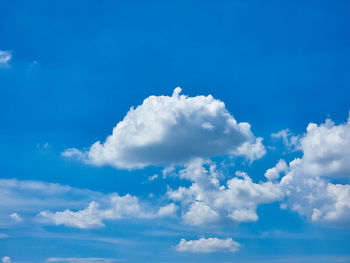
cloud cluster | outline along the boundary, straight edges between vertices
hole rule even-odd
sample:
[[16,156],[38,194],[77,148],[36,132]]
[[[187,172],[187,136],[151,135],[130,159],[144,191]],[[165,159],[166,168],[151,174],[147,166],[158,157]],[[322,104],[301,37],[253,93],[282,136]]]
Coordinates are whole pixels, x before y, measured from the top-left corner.
[[[310,123],[307,128],[306,132],[300,139],[300,146],[303,156],[292,161],[289,165],[287,174],[282,178],[280,184],[283,191],[286,195],[285,201],[282,205],[282,207],[291,209],[308,218],[310,221],[331,226],[341,226],[346,227],[350,226],[350,184],[336,184],[332,183],[332,179],[337,178],[350,178],[350,117],[346,123],[337,125],[329,119],[320,125]],[[279,165],[267,171],[267,173],[273,169],[280,170]],[[285,165],[282,169],[285,170]]]
[[235,252],[239,250],[240,244],[232,239],[232,238],[223,239],[215,238],[201,238],[197,240],[192,240],[186,241],[185,239],[181,239],[180,243],[176,246],[176,250],[180,252],[203,253],[208,253],[222,251],[231,252]]
[[105,226],[102,220],[115,220],[125,218],[153,218],[171,216],[176,212],[177,208],[173,203],[159,208],[159,210],[154,212],[149,212],[149,209],[146,209],[140,205],[138,198],[130,195],[120,196],[114,193],[110,198],[106,207],[101,207],[100,203],[93,201],[85,208],[75,212],[68,209],[53,213],[49,211],[43,211],[38,215],[53,222],[57,225],[64,225],[70,227],[83,228],[81,229],[92,228],[97,228]]
[[215,167],[214,163],[200,159],[196,159],[187,164],[185,168],[179,172],[179,177],[189,180],[193,183],[188,187],[180,187],[175,190],[169,189],[167,194],[170,199],[180,203],[182,211],[182,217],[185,223],[192,225],[202,225],[219,223],[225,221],[244,222],[255,221],[259,218],[255,210],[259,204],[269,203],[281,200],[283,196],[278,184],[275,184],[270,181],[266,182],[254,183],[250,177],[244,172],[237,172],[234,178],[227,180],[225,184],[221,184],[219,179],[220,173]]
[[[139,201],[137,197],[128,194],[121,196],[115,193],[109,194],[104,194],[86,189],[75,188],[58,184],[49,183],[38,181],[24,181],[13,179],[0,179],[0,199],[3,203],[0,207],[0,226],[5,227],[15,223],[33,223],[33,218],[39,219],[39,222],[79,228],[94,228],[104,226],[103,220],[115,220],[123,218],[157,218],[174,215],[178,207],[172,203],[161,206]],[[53,210],[59,212],[49,212]],[[29,220],[22,220],[26,218]]]
[[74,209],[78,209],[85,206],[90,202],[94,200],[102,200],[106,198],[104,194],[86,189],[73,188],[69,186],[57,184],[38,181],[7,179],[0,179],[0,198],[1,202],[0,211],[0,227],[12,225],[15,223],[30,223],[35,215],[41,211],[49,209],[57,210],[69,207]]
[[181,89],[176,87],[172,96],[151,96],[145,99],[142,104],[135,108],[131,108],[122,121],[117,124],[113,131],[112,135],[108,136],[104,143],[98,141],[92,145],[88,151],[83,151],[73,148],[68,149],[62,153],[64,157],[75,157],[93,165],[109,165],[120,168],[134,169],[152,165],[164,166],[185,163],[195,158],[207,158],[220,155],[238,155],[245,156],[251,161],[261,157],[265,154],[265,149],[262,143],[262,138],[256,138],[251,131],[249,123],[244,122],[238,123],[227,110],[223,102],[214,98],[210,95],[191,97],[180,95]]

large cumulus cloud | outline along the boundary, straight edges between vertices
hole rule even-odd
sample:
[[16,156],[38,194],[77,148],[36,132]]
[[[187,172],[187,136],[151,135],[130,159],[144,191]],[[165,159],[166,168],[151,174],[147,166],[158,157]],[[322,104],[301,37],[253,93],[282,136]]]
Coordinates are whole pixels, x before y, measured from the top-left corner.
[[238,123],[227,110],[223,102],[214,98],[210,95],[191,97],[180,95],[181,90],[178,86],[172,96],[151,96],[145,99],[142,104],[135,108],[131,108],[122,121],[117,124],[113,131],[112,135],[108,136],[104,143],[98,141],[92,145],[88,151],[82,151],[72,148],[66,150],[63,155],[69,157],[77,157],[92,165],[110,165],[115,167],[131,169],[144,167],[150,165],[165,165],[182,164],[194,158],[207,158],[218,155],[244,155],[251,161],[265,155],[265,149],[260,138],[256,138],[251,131],[249,123],[244,122]]
[[324,123],[319,125],[312,123],[309,124],[304,135],[299,137],[298,145],[303,157],[294,159],[288,166],[283,165],[283,169],[280,169],[282,161],[273,168],[268,170],[266,175],[271,174],[271,171],[275,171],[278,178],[278,172],[287,172],[280,182],[280,186],[286,197],[282,205],[282,207],[291,209],[306,217],[309,221],[335,227],[350,227],[350,184],[345,184],[335,183],[334,180],[340,178],[346,182],[350,177],[350,117],[346,123],[336,124],[328,118]]

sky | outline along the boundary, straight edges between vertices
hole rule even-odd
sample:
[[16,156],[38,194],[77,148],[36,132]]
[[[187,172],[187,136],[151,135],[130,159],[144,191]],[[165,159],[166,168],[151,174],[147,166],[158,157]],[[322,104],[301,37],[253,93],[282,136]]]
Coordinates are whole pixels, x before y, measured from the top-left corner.
[[3,263],[110,263],[119,262],[142,263],[236,263],[274,262],[278,263],[321,262],[350,263],[350,2],[346,1],[144,1],[38,1],[3,0],[0,9],[0,258]]

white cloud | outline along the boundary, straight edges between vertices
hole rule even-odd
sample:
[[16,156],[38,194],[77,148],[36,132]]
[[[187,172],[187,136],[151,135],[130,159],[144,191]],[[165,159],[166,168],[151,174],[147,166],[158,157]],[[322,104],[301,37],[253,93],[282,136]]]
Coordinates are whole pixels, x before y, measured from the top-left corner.
[[[0,179],[0,198],[1,202],[0,211],[0,227],[5,228],[13,224],[13,220],[17,220],[22,217],[29,218],[24,222],[27,224],[33,223],[32,218],[39,212],[48,209],[63,209],[67,207],[75,209],[85,206],[90,202],[94,200],[102,200],[106,198],[106,195],[86,189],[73,188],[69,186],[62,185],[37,181],[9,179]],[[9,215],[12,215],[11,220],[9,220]]]
[[244,155],[251,161],[265,155],[265,149],[260,138],[256,138],[250,130],[250,125],[244,122],[238,123],[227,110],[223,102],[214,98],[210,95],[204,96],[188,97],[184,95],[180,95],[181,89],[176,87],[172,96],[151,96],[145,99],[142,104],[135,108],[131,108],[123,120],[119,122],[113,130],[112,135],[108,136],[104,143],[98,141],[92,145],[88,151],[80,151],[74,148],[67,149],[62,155],[66,157],[75,157],[93,165],[110,165],[115,167],[131,169],[154,165],[168,166],[174,164],[182,164],[196,157],[207,158],[219,155]]
[[304,173],[302,163],[302,159],[297,159],[290,163],[290,170],[287,175],[283,177],[280,184],[286,195],[286,199],[282,206],[282,207],[291,209],[308,218],[311,222],[318,223],[330,226],[341,227],[350,227],[350,185],[334,184],[320,177]]
[[153,175],[148,177],[149,182],[150,181],[153,181],[157,179],[158,177],[158,175],[156,174]]
[[63,258],[53,257],[47,259],[46,262],[52,262],[71,263],[110,263],[123,261],[125,260],[113,258],[72,258],[74,257],[68,258]]
[[173,203],[159,208],[159,210],[151,212],[140,204],[137,197],[129,195],[121,196],[114,194],[110,198],[107,204],[103,207],[101,207],[100,203],[93,201],[85,208],[75,212],[68,209],[53,213],[49,211],[43,211],[39,213],[39,216],[52,222],[57,225],[64,225],[70,227],[82,228],[82,229],[103,227],[104,225],[103,220],[115,220],[125,218],[154,218],[174,215],[177,209],[177,208]]
[[337,125],[329,119],[324,123],[319,125],[312,123],[308,125],[306,133],[300,139],[300,149],[302,150],[303,156],[290,162],[288,172],[281,180],[280,184],[282,189],[286,195],[286,199],[282,207],[291,209],[308,218],[310,221],[336,227],[346,227],[350,226],[350,184],[334,184],[330,181],[336,178],[350,178],[350,118],[346,123]]
[[12,55],[10,51],[4,51],[0,50],[0,66],[8,66],[8,64],[12,57]]
[[[156,205],[146,202],[139,202],[138,198],[130,195],[120,196],[116,193],[104,194],[86,189],[73,188],[73,187],[37,181],[22,181],[14,179],[0,179],[0,199],[3,203],[0,207],[0,227],[4,228],[12,226],[11,220],[9,220],[9,215],[13,221],[20,221],[23,214],[27,219],[24,223],[28,224],[39,223],[44,223],[70,226],[80,228],[94,228],[104,226],[103,220],[115,220],[128,217],[145,218],[156,218],[176,215],[177,206],[171,203],[163,206]],[[60,211],[54,213],[49,211]],[[37,217],[38,213],[41,216]]]
[[250,177],[245,172],[237,172],[235,177],[226,181],[226,184],[221,184],[219,179],[221,174],[212,162],[200,159],[196,159],[186,165],[185,169],[181,170],[179,173],[180,178],[186,179],[192,181],[192,185],[188,187],[180,187],[175,190],[169,189],[167,193],[169,198],[181,204],[182,216],[185,223],[192,225],[204,225],[229,221],[240,222],[255,221],[259,218],[256,213],[256,209],[259,204],[274,202],[283,199],[283,194],[278,184],[273,183],[269,181],[267,182],[254,183]]
[[17,213],[12,213],[10,216],[11,219],[16,222],[22,222],[22,220],[21,216]]
[[288,166],[284,159],[283,161],[282,158],[276,165],[275,167],[268,169],[265,173],[265,177],[269,180],[274,180],[279,178],[281,172],[282,173],[286,173],[288,170]]
[[292,151],[296,151],[300,149],[300,137],[296,135],[292,135],[294,134],[288,130],[290,129],[284,129],[276,133],[271,134],[271,137],[274,138],[282,138],[282,140],[284,144],[288,149]]
[[208,253],[222,251],[231,252],[235,252],[239,250],[240,244],[232,239],[232,238],[223,239],[215,238],[201,238],[197,240],[192,240],[186,241],[185,239],[181,239],[180,243],[176,246],[176,250],[180,252],[205,253]]
[[345,177],[350,178],[350,117],[347,122],[343,124],[336,125],[328,118],[325,123],[320,125],[310,123],[307,128],[307,132],[301,139],[301,147],[303,151],[302,165],[304,172],[313,175],[326,176]]
[[2,262],[5,263],[12,263],[12,262],[10,258],[11,257],[5,256],[2,258]]

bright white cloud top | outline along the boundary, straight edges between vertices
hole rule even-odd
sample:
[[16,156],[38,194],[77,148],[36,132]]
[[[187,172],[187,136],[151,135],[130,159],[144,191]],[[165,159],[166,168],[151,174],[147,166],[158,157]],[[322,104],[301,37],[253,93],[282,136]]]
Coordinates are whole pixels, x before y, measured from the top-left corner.
[[77,157],[88,163],[95,165],[109,165],[119,168],[125,168],[129,169],[140,168],[151,165],[160,165],[183,164],[195,158],[208,158],[219,155],[238,155],[245,156],[251,161],[261,157],[265,154],[265,149],[262,143],[262,138],[256,138],[251,131],[249,123],[244,122],[238,123],[227,110],[223,102],[214,98],[210,95],[191,97],[180,95],[181,90],[178,86],[172,96],[151,96],[145,99],[141,105],[135,108],[131,108],[123,120],[119,122],[113,130],[112,135],[108,136],[104,143],[98,141],[92,145],[88,151],[83,151],[73,148],[68,149],[62,154],[67,157]]
[[181,239],[180,243],[176,246],[176,250],[179,252],[204,253],[208,253],[221,251],[228,252],[235,252],[239,250],[240,244],[232,239],[232,238],[223,239],[215,238],[201,238],[197,240],[192,240],[186,241],[185,239]]
[[[259,220],[256,209],[259,204],[269,203],[277,201],[282,199],[283,194],[278,185],[271,182],[254,183],[250,177],[245,172],[236,172],[236,177],[228,180],[225,184],[221,184],[219,179],[221,174],[215,167],[214,163],[208,161],[206,162],[201,159],[196,159],[187,165],[179,174],[181,178],[189,180],[193,182],[191,186],[187,187],[180,187],[175,190],[169,189],[168,194],[169,198],[180,203],[182,210],[182,217],[185,223],[192,225],[205,225],[222,223],[226,221],[230,222],[246,222]],[[205,167],[209,164],[209,168]]]

